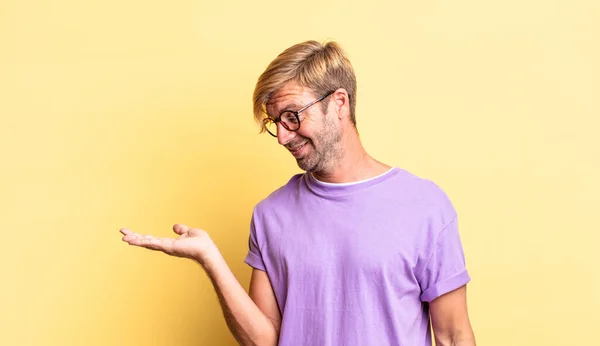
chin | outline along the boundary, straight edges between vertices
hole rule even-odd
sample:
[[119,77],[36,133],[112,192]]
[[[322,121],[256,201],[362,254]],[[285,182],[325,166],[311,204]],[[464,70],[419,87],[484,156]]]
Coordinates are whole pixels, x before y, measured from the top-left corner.
[[304,171],[309,172],[313,172],[313,170],[311,170],[315,167],[311,167],[307,165],[305,165],[299,160],[297,160],[298,167]]
[[311,165],[308,161],[307,163],[305,158],[301,158],[303,159],[297,159],[297,165],[303,170],[307,172],[314,172],[316,168],[316,165]]
[[324,165],[320,162],[308,162],[306,158],[305,158],[297,160],[298,167],[307,172],[313,173],[322,172],[324,169]]

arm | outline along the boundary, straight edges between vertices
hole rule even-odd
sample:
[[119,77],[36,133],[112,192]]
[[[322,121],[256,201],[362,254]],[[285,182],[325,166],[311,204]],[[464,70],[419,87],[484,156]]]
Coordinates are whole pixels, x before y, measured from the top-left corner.
[[430,312],[436,345],[441,346],[476,346],[475,339],[469,320],[466,299],[466,285],[437,298],[430,302]]
[[[247,293],[237,280],[219,251],[206,232],[182,225],[174,225],[173,230],[181,236],[177,239],[165,238],[159,238],[147,235],[143,236],[124,229],[120,230],[124,235],[123,240],[131,245],[141,246],[148,249],[161,251],[170,255],[188,258],[196,261],[201,265],[212,282],[222,308],[225,319],[230,330],[237,341],[242,345],[260,346],[277,344],[279,326],[277,322],[279,312],[273,313],[273,308],[276,304],[271,285],[266,273],[253,273],[250,291],[253,298]],[[262,312],[261,308],[265,309],[269,315]],[[257,299],[257,304],[252,300]]]
[[[204,266],[205,270],[212,282],[220,302],[226,322],[230,330],[240,345],[264,346],[269,345],[275,346],[278,341],[279,326],[275,321],[274,317],[267,315],[262,311],[261,307],[269,307],[272,303],[269,297],[265,297],[264,291],[271,289],[266,273],[262,272],[258,281],[253,273],[250,289],[252,297],[243,289],[227,265],[221,254],[217,252],[214,257],[208,260]],[[256,304],[252,298],[257,299]]]

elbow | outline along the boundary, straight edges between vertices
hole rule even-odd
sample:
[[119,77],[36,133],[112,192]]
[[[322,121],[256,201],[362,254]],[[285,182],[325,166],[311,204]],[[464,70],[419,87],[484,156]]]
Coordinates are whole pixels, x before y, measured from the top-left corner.
[[270,328],[263,331],[255,334],[251,337],[244,340],[238,340],[239,346],[277,346],[279,339],[278,333],[275,328],[271,329]]
[[253,346],[277,346],[278,342],[278,338],[277,335],[268,335],[256,341],[251,344]]
[[258,338],[254,340],[250,340],[245,342],[238,343],[242,346],[277,346],[278,342],[277,338],[270,337],[267,337],[263,338]]

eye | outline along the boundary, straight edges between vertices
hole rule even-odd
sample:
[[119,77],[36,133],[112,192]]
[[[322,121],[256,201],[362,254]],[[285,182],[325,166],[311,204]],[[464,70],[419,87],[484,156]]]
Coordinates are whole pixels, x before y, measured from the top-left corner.
[[285,119],[285,121],[290,123],[295,124],[298,122],[298,117],[292,112],[284,112],[281,116],[282,119]]
[[298,120],[294,113],[290,111],[287,111],[282,113],[280,118],[283,122],[291,124],[295,124],[299,121]]

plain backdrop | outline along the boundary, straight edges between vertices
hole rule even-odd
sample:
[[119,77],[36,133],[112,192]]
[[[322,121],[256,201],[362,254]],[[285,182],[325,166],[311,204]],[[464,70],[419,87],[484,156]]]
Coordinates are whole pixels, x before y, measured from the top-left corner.
[[337,40],[348,52],[358,77],[357,127],[368,151],[377,159],[437,182],[451,198],[459,214],[461,235],[472,280],[468,288],[469,311],[479,345],[493,346],[518,345],[572,346],[596,344],[600,305],[600,270],[598,255],[600,200],[600,105],[599,2],[590,0],[428,1],[271,1],[7,0],[0,5],[0,345],[183,345],[236,345],[228,331],[211,284],[199,266],[189,261],[126,245],[117,230],[126,226],[137,232],[170,237],[173,223],[184,223],[208,230],[239,280],[247,288],[251,268],[244,264],[252,206],[300,171],[290,154],[266,134],[260,135],[252,116],[252,93],[257,78],[271,60],[284,49],[303,40]]

